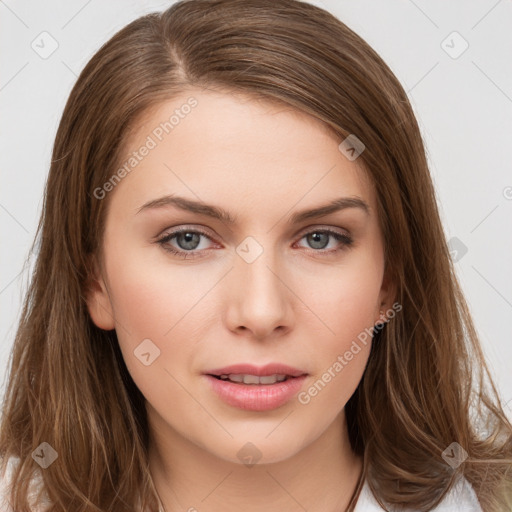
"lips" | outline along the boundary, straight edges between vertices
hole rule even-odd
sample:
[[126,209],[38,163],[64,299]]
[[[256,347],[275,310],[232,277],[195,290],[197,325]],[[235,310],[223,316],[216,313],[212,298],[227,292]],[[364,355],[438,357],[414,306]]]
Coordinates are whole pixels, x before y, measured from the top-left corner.
[[261,377],[276,375],[283,375],[287,377],[299,377],[303,375],[307,375],[307,372],[281,363],[272,363],[262,366],[257,366],[245,363],[241,363],[220,368],[212,369],[204,372],[205,375],[209,375],[220,378],[223,375],[228,375],[232,374],[239,375],[251,375]]
[[273,363],[262,366],[257,366],[250,364],[237,364],[205,371],[205,380],[209,385],[211,390],[223,401],[230,406],[249,411],[260,412],[276,409],[286,404],[300,391],[308,374],[303,370],[280,363]]

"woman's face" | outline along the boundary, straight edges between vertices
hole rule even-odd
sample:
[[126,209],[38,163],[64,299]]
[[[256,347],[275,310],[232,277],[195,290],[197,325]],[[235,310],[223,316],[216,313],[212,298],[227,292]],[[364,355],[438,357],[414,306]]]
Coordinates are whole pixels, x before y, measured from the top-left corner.
[[[105,232],[103,269],[87,301],[94,323],[104,329],[115,329],[127,368],[146,400],[151,432],[175,443],[191,443],[217,457],[239,463],[252,449],[261,463],[285,460],[309,445],[336,422],[344,423],[344,407],[361,379],[372,343],[367,333],[394,299],[384,277],[384,256],[373,188],[357,160],[351,161],[337,148],[343,140],[334,136],[318,120],[282,106],[232,94],[196,89],[149,112],[127,142],[124,161],[129,165],[95,195],[109,201]],[[288,365],[300,374],[283,382],[257,384],[230,382],[207,375],[231,365],[250,364],[256,369],[233,369],[231,380],[240,380],[239,374],[292,374],[291,370],[262,367],[274,363]],[[339,206],[317,215],[305,213],[337,202]],[[343,206],[343,198],[357,200]]]

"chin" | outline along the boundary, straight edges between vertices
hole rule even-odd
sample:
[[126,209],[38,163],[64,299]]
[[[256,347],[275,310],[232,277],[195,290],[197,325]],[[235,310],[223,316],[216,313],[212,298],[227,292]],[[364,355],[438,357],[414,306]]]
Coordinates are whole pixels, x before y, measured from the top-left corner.
[[259,466],[266,464],[272,464],[282,462],[296,455],[300,450],[304,448],[303,444],[293,443],[289,436],[276,436],[272,439],[273,434],[269,435],[268,429],[259,436],[255,434],[250,436],[244,435],[231,439],[223,444],[216,443],[215,446],[205,447],[211,453],[215,456],[230,463],[241,464],[252,467],[256,464]]

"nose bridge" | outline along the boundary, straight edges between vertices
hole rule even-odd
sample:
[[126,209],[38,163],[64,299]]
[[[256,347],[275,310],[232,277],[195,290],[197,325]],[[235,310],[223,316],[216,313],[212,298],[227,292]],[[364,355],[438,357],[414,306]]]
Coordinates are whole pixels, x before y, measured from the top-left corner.
[[[241,276],[246,288],[246,297],[254,301],[269,305],[272,301],[277,302],[283,292],[283,285],[276,271],[279,266],[278,260],[279,256],[270,244],[263,245],[253,239],[244,241],[237,249],[239,257],[235,265],[236,272]],[[242,252],[248,248],[248,252]]]
[[236,248],[237,254],[231,279],[236,291],[232,296],[235,302],[231,304],[230,324],[232,328],[244,327],[252,331],[257,336],[268,336],[277,326],[285,327],[289,321],[290,303],[290,294],[288,289],[285,285],[286,279],[282,275],[279,253],[268,243],[261,243],[253,237],[248,237]]

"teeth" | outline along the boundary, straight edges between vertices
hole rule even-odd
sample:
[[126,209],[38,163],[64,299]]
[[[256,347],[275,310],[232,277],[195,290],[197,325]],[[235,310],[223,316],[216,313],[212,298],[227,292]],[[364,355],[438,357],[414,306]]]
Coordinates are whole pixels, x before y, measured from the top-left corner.
[[287,376],[285,375],[276,374],[268,376],[258,376],[246,374],[230,374],[228,375],[222,375],[219,377],[223,380],[229,380],[233,382],[248,384],[272,384],[286,380]]

